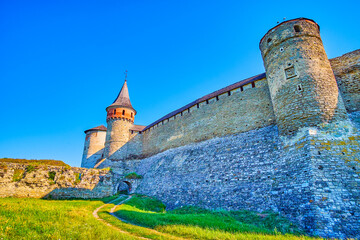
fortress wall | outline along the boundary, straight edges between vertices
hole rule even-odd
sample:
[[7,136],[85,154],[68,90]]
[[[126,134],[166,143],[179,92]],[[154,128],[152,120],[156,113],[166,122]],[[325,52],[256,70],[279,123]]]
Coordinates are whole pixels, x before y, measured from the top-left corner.
[[200,143],[191,144],[166,151],[142,160],[135,171],[143,176],[143,180],[135,191],[141,194],[153,196],[161,200],[171,209],[187,205],[193,205],[211,209],[229,209],[233,210],[244,209],[259,211],[271,210],[282,213],[304,228],[314,228],[314,222],[312,213],[309,209],[309,203],[313,195],[310,187],[311,175],[306,136],[283,148],[276,125],[272,125],[263,128],[227,136],[214,138]]
[[339,89],[344,100],[345,106],[348,112],[360,111],[360,53],[360,49],[352,52],[348,53],[336,58],[330,59],[330,62],[335,76],[338,84]]
[[[72,167],[66,167],[46,165],[34,166],[35,169],[29,171],[28,164],[8,163],[0,163],[0,197],[22,197],[41,198],[48,197],[57,199],[76,198],[100,198],[112,195],[114,194],[115,177],[109,170],[101,169],[92,169]],[[50,172],[55,172],[54,180],[49,177]]]
[[153,196],[161,200],[171,209],[187,205],[194,205],[212,209],[246,209],[258,211],[272,210],[281,213],[310,233],[328,237],[359,237],[359,202],[360,190],[359,185],[360,174],[359,151],[360,137],[348,131],[351,126],[339,126],[339,130],[324,133],[319,132],[314,135],[309,129],[304,129],[290,141],[286,142],[280,137],[276,125],[266,127],[223,137],[218,137],[208,140],[168,150],[144,159],[134,165],[134,171],[144,177],[136,190],[137,193]]
[[192,143],[230,134],[238,133],[260,128],[274,124],[275,120],[267,84],[266,79],[264,78],[255,82],[255,88],[251,83],[242,87],[243,91],[239,88],[232,90],[230,96],[226,93],[213,98],[193,106],[180,113],[154,126],[142,133],[143,137],[143,156],[149,156],[171,148],[182,146]]
[[195,205],[208,208],[239,209],[243,208],[260,210],[276,208],[275,202],[263,201],[271,195],[277,169],[280,169],[279,152],[281,148],[276,126],[272,125],[261,129],[223,137],[218,137],[205,141],[171,149],[142,160],[135,171],[144,177],[136,192],[157,197],[171,209],[187,205]]
[[[132,134],[132,136],[130,140],[126,143],[118,150],[112,154],[110,160],[116,159],[115,160],[127,159],[128,160],[140,158],[142,156],[143,140],[143,135],[141,134]],[[102,168],[105,165],[101,165]]]

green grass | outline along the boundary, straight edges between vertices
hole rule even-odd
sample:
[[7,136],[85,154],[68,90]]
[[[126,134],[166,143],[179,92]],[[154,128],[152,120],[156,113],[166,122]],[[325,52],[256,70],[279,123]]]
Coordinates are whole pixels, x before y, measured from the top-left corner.
[[[310,237],[295,235],[301,232],[287,221],[276,214],[269,212],[260,214],[248,211],[212,211],[195,207],[186,207],[166,212],[164,204],[157,200],[146,196],[136,195],[124,204],[117,207],[116,215],[130,223],[120,221],[109,213],[112,207],[124,200],[127,196],[117,195],[101,199],[85,200],[60,200],[26,199],[6,198],[0,199],[0,239],[105,239],[137,239],[141,237],[163,240],[184,238],[191,239],[253,239],[268,240],[277,239],[284,240],[315,239]],[[123,233],[95,219],[92,214],[95,209],[103,205],[98,214],[100,218],[127,233]],[[280,231],[292,232],[296,234],[280,233]]]
[[20,181],[24,176],[24,170],[18,169],[14,169],[13,181],[16,182]]
[[55,200],[50,201],[39,199],[25,199],[5,198],[0,200],[0,239],[90,239],[136,239],[136,238],[123,234],[109,227],[95,219],[92,215],[93,210],[105,203],[101,201],[91,201],[77,200],[73,201]]
[[145,196],[136,195],[124,204],[117,207],[115,215],[134,224],[155,229],[159,231],[182,237],[186,237],[198,239],[314,239],[309,237],[301,236],[302,232],[295,226],[285,219],[281,217],[276,213],[268,212],[260,214],[248,211],[212,211],[195,207],[186,207],[166,212],[164,211],[162,202]]
[[70,166],[61,161],[57,160],[50,160],[46,159],[42,160],[33,160],[23,159],[5,158],[0,158],[0,162],[13,163],[27,164],[40,165],[46,165],[61,166],[65,166],[69,167]]
[[132,172],[128,174],[125,176],[125,178],[130,179],[142,179],[143,177],[143,176],[136,174],[138,173]]

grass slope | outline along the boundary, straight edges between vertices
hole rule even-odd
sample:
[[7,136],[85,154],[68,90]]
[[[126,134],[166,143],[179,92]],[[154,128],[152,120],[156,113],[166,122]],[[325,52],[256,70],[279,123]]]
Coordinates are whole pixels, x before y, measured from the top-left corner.
[[315,239],[310,237],[301,236],[303,233],[288,221],[277,214],[269,212],[260,214],[248,211],[212,211],[194,207],[186,207],[171,211],[165,212],[165,206],[160,201],[144,196],[137,195],[122,205],[118,206],[115,212],[116,216],[138,225],[155,229],[159,231],[182,237],[197,239]]
[[46,160],[48,159],[42,160],[33,160],[23,159],[5,158],[0,158],[0,162],[15,163],[25,164],[40,165],[46,165],[61,166],[65,166],[70,167],[70,166],[61,161],[57,160]]
[[59,200],[25,199],[5,198],[0,200],[0,239],[134,239],[136,238],[120,233],[114,229],[109,227],[95,219],[92,214],[93,210],[105,203],[102,201],[95,201],[75,200],[71,201]]
[[[282,240],[315,239],[310,237],[295,235],[301,232],[284,219],[273,213],[265,213],[259,214],[246,211],[213,211],[192,207],[186,207],[166,212],[164,204],[150,197],[135,195],[132,199],[117,207],[116,215],[130,222],[141,226],[135,225],[120,221],[109,213],[110,209],[123,200],[125,197],[114,196],[102,199],[88,200],[54,200],[6,198],[0,199],[0,239],[133,239],[139,239],[138,237],[163,240],[184,238],[191,239],[254,239],[267,240],[278,239]],[[98,214],[100,218],[120,229],[131,234],[122,233],[93,218],[92,211],[103,205]]]

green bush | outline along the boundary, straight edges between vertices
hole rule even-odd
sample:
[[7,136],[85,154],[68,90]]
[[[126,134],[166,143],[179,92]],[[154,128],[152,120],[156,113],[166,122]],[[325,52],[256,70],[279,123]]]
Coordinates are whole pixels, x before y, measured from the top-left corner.
[[26,172],[29,173],[33,172],[34,170],[35,172],[35,168],[36,169],[34,165],[28,165],[26,168]]
[[77,184],[81,182],[81,174],[79,173],[75,173],[75,182],[73,183]]
[[54,181],[56,173],[55,171],[51,171],[48,173],[49,177],[48,178],[53,181]]
[[14,182],[18,182],[19,181],[23,178],[24,174],[24,170],[20,169],[15,169],[14,171],[13,180]]
[[137,174],[138,173],[132,172],[128,174],[124,177],[127,179],[142,179],[143,177],[142,176]]

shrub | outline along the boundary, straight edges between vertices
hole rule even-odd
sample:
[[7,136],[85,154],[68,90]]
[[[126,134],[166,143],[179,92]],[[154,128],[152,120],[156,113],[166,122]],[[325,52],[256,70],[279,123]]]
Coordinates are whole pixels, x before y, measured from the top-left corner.
[[24,174],[24,170],[20,169],[15,169],[14,171],[13,180],[14,182],[18,182],[19,181],[23,178]]
[[77,184],[81,182],[81,174],[79,173],[75,173],[75,182],[73,183]]
[[134,172],[128,174],[124,177],[127,179],[141,179],[144,177],[140,175],[139,175]]
[[26,168],[26,172],[29,173],[33,172],[34,170],[35,172],[35,166],[33,165],[28,165]]
[[48,173],[49,177],[48,178],[53,181],[54,181],[56,173],[55,171],[51,171]]

